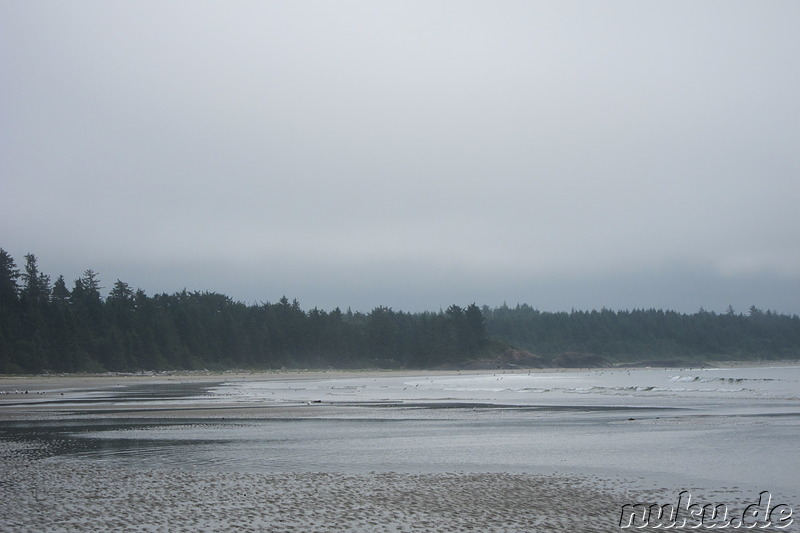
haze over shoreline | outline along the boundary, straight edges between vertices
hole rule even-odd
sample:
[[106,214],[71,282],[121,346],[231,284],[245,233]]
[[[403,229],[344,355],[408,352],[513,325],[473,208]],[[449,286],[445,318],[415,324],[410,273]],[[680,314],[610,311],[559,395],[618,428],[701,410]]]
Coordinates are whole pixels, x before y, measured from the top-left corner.
[[490,305],[526,303],[545,311],[656,308],[684,311],[760,308],[800,315],[800,252],[797,245],[800,187],[798,69],[789,68],[800,54],[796,28],[800,7],[792,0],[657,3],[621,2],[489,1],[300,3],[236,2],[232,5],[88,0],[76,3],[3,2],[0,7],[0,60],[6,80],[0,110],[4,123],[0,152],[2,245],[18,259],[31,252],[41,254],[41,270],[70,282],[91,268],[109,288],[117,278],[151,294],[215,290],[247,304],[295,297],[308,308],[368,311],[380,305],[409,312],[437,311],[457,302]]

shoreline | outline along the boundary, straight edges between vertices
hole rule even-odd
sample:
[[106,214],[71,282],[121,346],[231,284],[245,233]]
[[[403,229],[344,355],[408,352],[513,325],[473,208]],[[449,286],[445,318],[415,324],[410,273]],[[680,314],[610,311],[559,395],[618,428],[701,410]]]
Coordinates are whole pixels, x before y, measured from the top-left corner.
[[227,371],[185,370],[133,373],[121,372],[37,374],[0,374],[0,394],[27,390],[31,393],[46,391],[55,383],[61,382],[58,390],[83,390],[101,387],[113,387],[133,384],[184,383],[211,383],[229,381],[260,381],[281,380],[364,378],[400,376],[437,376],[503,374],[542,374],[587,371],[643,371],[663,368],[683,371],[744,368],[775,368],[800,366],[800,360],[778,360],[774,361],[708,361],[705,365],[681,367],[643,366],[624,366],[589,368],[511,368],[459,370],[455,369],[364,369],[350,370],[328,369],[248,370],[239,369]]
[[[593,373],[620,372],[633,373],[664,369],[679,372],[700,372],[730,369],[759,368],[800,368],[800,361],[773,361],[766,364],[724,364],[718,361],[713,367],[682,368],[644,367],[626,367],[579,369],[552,368],[544,369],[442,370],[386,370],[374,369],[352,370],[317,370],[231,371],[223,372],[201,371],[169,371],[154,373],[53,374],[16,376],[0,375],[0,420],[28,420],[74,416],[78,413],[94,416],[121,414],[137,418],[160,418],[175,416],[182,418],[201,415],[213,418],[259,416],[267,417],[288,416],[302,418],[313,415],[305,412],[313,407],[314,415],[334,412],[336,402],[325,402],[316,398],[249,405],[238,403],[234,397],[225,402],[216,397],[207,402],[195,395],[205,388],[229,382],[251,383],[290,382],[403,377],[413,379],[444,377],[545,375],[575,373]],[[114,392],[135,394],[138,387],[159,387],[172,386],[188,398],[195,396],[187,404],[166,396],[161,401],[126,403],[124,398],[116,398]]]
[[609,367],[531,367],[462,369],[455,368],[445,369],[388,369],[374,368],[352,369],[319,369],[315,368],[293,369],[236,369],[219,371],[205,370],[174,370],[131,372],[75,373],[5,374],[0,374],[0,384],[6,380],[67,379],[112,379],[116,378],[155,379],[194,378],[200,380],[207,379],[226,378],[271,377],[287,379],[298,378],[345,377],[371,377],[385,375],[440,375],[463,374],[508,373],[546,373],[576,371],[607,370],[639,370],[663,368],[667,369],[686,370],[737,368],[789,367],[800,366],[800,360],[782,359],[784,360],[729,360],[721,361],[709,360],[697,365],[684,365],[672,366],[636,364],[630,365],[623,363]]
[[[350,401],[318,401],[316,393],[286,394],[286,400],[240,403],[237,395],[201,396],[207,387],[231,380],[280,391],[317,390],[320,384],[302,382],[357,378],[351,382],[323,384],[339,391],[367,386],[380,391],[382,377],[489,376],[488,382],[529,373],[528,369],[407,371],[370,369],[357,371],[317,370],[259,372],[168,372],[157,374],[87,374],[0,377],[0,390],[17,389],[14,394],[0,395],[0,426],[7,428],[0,441],[0,530],[13,532],[146,531],[313,531],[318,532],[571,531],[604,532],[616,530],[622,506],[643,501],[671,504],[682,490],[689,490],[695,499],[743,508],[757,500],[760,489],[769,489],[781,502],[797,507],[796,476],[761,477],[716,475],[715,456],[741,458],[743,453],[728,449],[696,456],[711,466],[702,471],[674,470],[671,457],[690,456],[691,442],[706,442],[706,431],[737,447],[730,430],[736,426],[739,436],[765,432],[764,421],[746,416],[733,422],[724,417],[629,414],[602,416],[602,433],[581,414],[563,431],[572,411],[551,413],[552,425],[536,411],[429,411],[424,417],[411,407],[390,426]],[[671,376],[662,367],[533,370],[529,372],[560,379],[616,372],[616,377],[652,370],[659,377]],[[464,420],[479,427],[500,415],[510,432],[484,432],[454,444],[438,433],[442,427],[455,438],[465,431]],[[436,449],[459,451],[459,446],[472,446],[486,461],[442,461]],[[431,458],[420,471],[411,458],[423,448],[402,444],[409,438],[431,438]],[[657,438],[677,432],[690,440],[655,447],[653,455],[641,453],[637,442],[658,444]],[[726,377],[720,368],[673,369],[677,373],[699,376],[707,370]],[[113,431],[89,447],[85,431]],[[790,443],[792,433],[779,424],[773,427],[773,435]],[[499,442],[506,446],[509,460],[492,457]],[[520,452],[546,458],[541,461],[514,461]],[[385,450],[390,461],[370,459],[370,450]],[[601,445],[569,447],[576,437]],[[760,465],[775,474],[775,461],[763,459]],[[365,403],[380,407],[383,396],[371,396]],[[769,457],[791,456],[785,445]],[[458,424],[437,424],[443,413]],[[800,366],[773,362],[750,367]],[[206,452],[205,446],[223,447],[219,455]],[[350,444],[336,448],[343,437]],[[187,396],[187,406],[175,400]]]

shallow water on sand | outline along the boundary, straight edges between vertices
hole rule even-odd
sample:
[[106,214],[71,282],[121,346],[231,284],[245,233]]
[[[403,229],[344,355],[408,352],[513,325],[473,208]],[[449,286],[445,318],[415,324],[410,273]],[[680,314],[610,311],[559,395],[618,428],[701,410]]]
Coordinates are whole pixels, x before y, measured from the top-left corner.
[[[268,473],[295,472],[336,472],[350,474],[374,472],[426,473],[445,472],[574,473],[632,480],[644,487],[682,490],[696,488],[757,494],[764,489],[796,502],[800,489],[800,367],[697,370],[655,369],[426,375],[396,375],[337,378],[239,380],[207,384],[165,384],[122,387],[104,391],[68,393],[52,406],[72,411],[55,419],[0,422],[0,439],[38,442],[35,448],[45,461],[214,471]],[[142,416],[144,407],[161,416]]]

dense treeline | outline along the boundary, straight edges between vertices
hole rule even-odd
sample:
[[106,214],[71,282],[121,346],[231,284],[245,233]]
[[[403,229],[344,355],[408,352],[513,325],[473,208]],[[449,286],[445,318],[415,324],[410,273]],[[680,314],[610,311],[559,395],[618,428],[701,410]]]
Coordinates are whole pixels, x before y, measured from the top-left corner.
[[724,315],[702,310],[692,315],[654,309],[625,311],[579,311],[552,313],[539,311],[527,305],[518,305],[513,308],[504,305],[495,309],[483,308],[489,336],[544,357],[548,361],[566,352],[592,353],[602,355],[617,361],[717,359],[800,359],[800,319],[797,315],[789,316],[751,307],[746,315],[735,312],[730,306]]
[[320,367],[352,368],[362,366],[399,367],[428,367],[448,364],[480,354],[486,344],[485,324],[480,309],[473,304],[463,308],[453,304],[444,312],[411,314],[380,306],[368,314],[314,309],[303,312],[298,302],[282,297],[279,302],[248,306],[217,293],[183,292],[150,296],[118,279],[103,299],[98,274],[88,269],[69,289],[62,275],[52,282],[49,276],[39,271],[36,256],[28,253],[22,273],[8,253],[0,248],[0,373],[158,370],[162,369]]
[[0,373],[135,371],[139,370],[252,368],[355,367],[424,368],[461,365],[478,358],[495,365],[514,352],[506,350],[510,345],[542,357],[528,359],[528,364],[553,364],[565,352],[592,353],[617,361],[701,358],[800,358],[800,318],[752,308],[748,314],[701,312],[689,315],[663,310],[542,312],[527,305],[495,308],[451,305],[446,311],[411,314],[380,306],[367,313],[300,309],[299,303],[283,297],[276,303],[246,305],[214,292],[182,292],[150,296],[118,279],[103,298],[98,273],[88,269],[68,287],[62,275],[54,281],[39,270],[36,256],[28,254],[21,272],[12,257],[0,248]]

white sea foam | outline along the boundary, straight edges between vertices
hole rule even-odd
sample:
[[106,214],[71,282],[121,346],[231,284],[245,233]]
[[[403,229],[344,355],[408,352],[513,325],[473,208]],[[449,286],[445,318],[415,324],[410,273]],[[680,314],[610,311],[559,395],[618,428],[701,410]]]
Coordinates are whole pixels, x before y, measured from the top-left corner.
[[[718,369],[677,371],[661,369],[441,374],[381,374],[353,377],[286,379],[267,376],[197,388],[180,398],[165,389],[141,390],[127,398],[123,390],[87,398],[105,411],[98,417],[88,414],[46,422],[45,430],[57,436],[47,441],[64,449],[52,462],[112,461],[115,465],[253,472],[530,472],[590,472],[639,478],[652,486],[731,486],[797,490],[800,471],[795,448],[800,435],[800,367],[773,369]],[[127,413],[155,407],[151,419],[126,419]],[[30,439],[44,432],[33,427]]]
[[797,367],[784,368],[762,368],[710,369],[683,373],[662,369],[572,371],[552,372],[506,372],[451,375],[400,376],[394,375],[329,379],[319,379],[229,383],[209,392],[209,399],[219,398],[225,401],[235,398],[242,403],[263,402],[353,401],[357,402],[384,401],[412,402],[427,401],[485,402],[500,404],[522,404],[546,402],[555,403],[562,402],[565,394],[581,395],[587,401],[602,404],[605,398],[625,396],[644,401],[653,400],[665,405],[683,406],[688,400],[696,407],[698,401],[711,404],[736,397],[745,400],[769,399],[778,400],[794,400],[800,395]]

